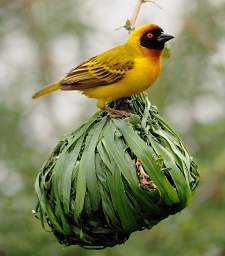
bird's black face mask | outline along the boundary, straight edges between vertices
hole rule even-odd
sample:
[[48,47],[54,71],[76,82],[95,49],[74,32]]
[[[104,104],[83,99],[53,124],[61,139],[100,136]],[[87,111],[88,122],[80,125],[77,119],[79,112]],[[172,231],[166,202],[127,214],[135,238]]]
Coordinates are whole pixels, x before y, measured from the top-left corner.
[[143,34],[140,40],[140,42],[141,46],[145,47],[149,49],[162,50],[164,47],[166,42],[174,38],[174,36],[167,34],[165,34],[163,30],[161,28],[157,28],[148,31]]

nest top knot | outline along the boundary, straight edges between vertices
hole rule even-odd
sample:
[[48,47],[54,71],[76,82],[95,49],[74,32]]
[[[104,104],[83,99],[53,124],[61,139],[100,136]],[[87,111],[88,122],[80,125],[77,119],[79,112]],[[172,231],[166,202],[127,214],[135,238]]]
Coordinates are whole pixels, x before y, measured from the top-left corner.
[[75,244],[88,248],[102,248],[122,243],[127,240],[130,234],[135,231],[150,228],[155,225],[161,220],[183,209],[191,201],[193,191],[198,183],[198,175],[197,168],[179,137],[173,130],[158,114],[156,107],[151,106],[148,98],[141,94],[124,101],[117,101],[113,107],[135,113],[131,118],[119,119],[101,111],[97,113],[78,129],[70,134],[60,141],[49,158],[43,166],[37,177],[35,187],[38,198],[38,203],[35,214],[40,218],[43,226],[46,222],[60,243],[68,245]]

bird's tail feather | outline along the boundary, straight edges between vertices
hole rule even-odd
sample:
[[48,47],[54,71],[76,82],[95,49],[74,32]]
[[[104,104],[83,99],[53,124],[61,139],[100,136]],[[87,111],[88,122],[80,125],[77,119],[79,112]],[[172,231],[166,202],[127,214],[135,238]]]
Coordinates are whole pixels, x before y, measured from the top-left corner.
[[60,86],[60,82],[56,82],[56,83],[51,84],[45,87],[41,90],[35,93],[32,97],[34,99],[36,99],[37,98],[45,95],[55,91],[59,89],[60,89],[61,85]]

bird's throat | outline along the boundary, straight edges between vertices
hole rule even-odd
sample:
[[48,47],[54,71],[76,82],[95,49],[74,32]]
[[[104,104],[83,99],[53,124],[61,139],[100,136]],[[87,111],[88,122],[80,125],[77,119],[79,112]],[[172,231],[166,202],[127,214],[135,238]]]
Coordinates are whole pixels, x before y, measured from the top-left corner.
[[142,51],[145,57],[149,58],[156,62],[160,62],[161,60],[163,50],[148,49],[143,47],[142,47]]

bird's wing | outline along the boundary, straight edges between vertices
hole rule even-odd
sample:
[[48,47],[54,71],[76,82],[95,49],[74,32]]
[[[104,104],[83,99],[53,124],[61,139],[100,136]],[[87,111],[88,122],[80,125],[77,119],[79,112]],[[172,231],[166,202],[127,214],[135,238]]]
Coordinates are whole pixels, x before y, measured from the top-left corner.
[[129,70],[133,68],[134,64],[133,58],[131,56],[127,56],[127,52],[122,49],[118,47],[92,58],[81,64],[70,71],[61,82],[61,88],[64,90],[81,90],[101,86],[109,85],[117,82],[123,79],[127,72]]

